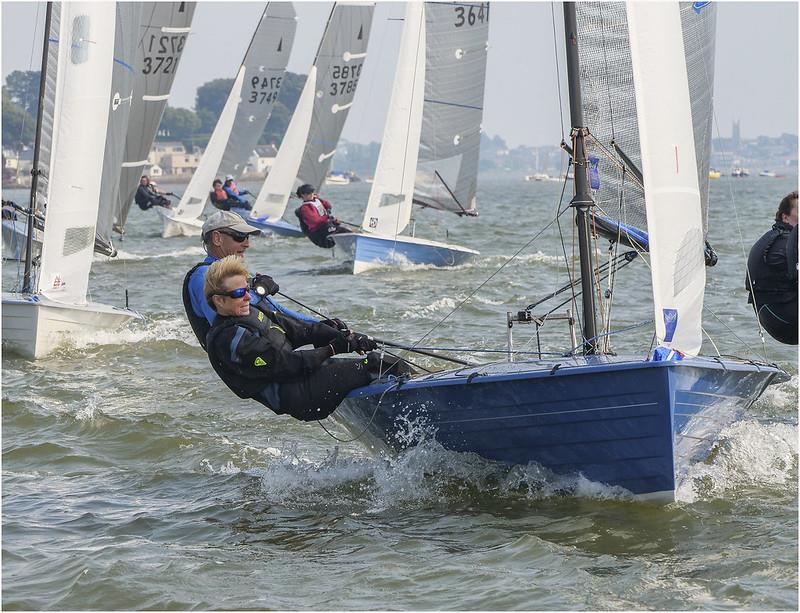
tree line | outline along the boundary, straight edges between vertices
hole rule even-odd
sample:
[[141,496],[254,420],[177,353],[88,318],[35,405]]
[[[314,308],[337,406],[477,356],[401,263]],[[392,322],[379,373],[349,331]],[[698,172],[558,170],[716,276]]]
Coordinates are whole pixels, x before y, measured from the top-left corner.
[[[207,82],[197,88],[194,109],[166,106],[156,137],[156,141],[181,141],[190,152],[194,146],[205,147],[223,109],[234,80],[221,78]],[[2,131],[4,148],[19,149],[24,146],[33,148],[38,104],[40,71],[14,71],[8,75],[2,89]],[[280,144],[305,82],[306,76],[287,71],[278,97],[259,144]]]

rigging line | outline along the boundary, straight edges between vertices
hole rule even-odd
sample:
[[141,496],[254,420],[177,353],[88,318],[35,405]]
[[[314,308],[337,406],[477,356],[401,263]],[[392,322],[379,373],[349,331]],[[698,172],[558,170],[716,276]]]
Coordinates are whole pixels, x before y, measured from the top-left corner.
[[[621,161],[620,161],[618,157],[611,153],[609,149],[590,132],[587,132],[589,138],[595,146],[596,146],[601,150],[605,158],[619,169],[623,170],[629,167]],[[644,186],[638,180],[633,172],[631,172],[633,182],[644,190]]]
[[434,170],[435,175],[440,181],[452,198],[456,203],[462,211],[464,215],[470,216],[470,214],[461,204],[455,195],[449,187],[438,171],[439,170]]
[[720,352],[716,344],[711,336],[706,329],[706,328],[701,325],[701,329],[702,331],[711,343],[713,347],[716,352],[718,357],[722,357]]
[[565,141],[566,126],[565,125],[563,110],[563,104],[561,88],[561,72],[558,59],[558,38],[556,29],[555,8],[555,2],[551,2],[551,21],[553,28],[554,55],[556,67],[556,80],[559,104],[560,124],[562,131],[562,142]]
[[547,224],[535,235],[515,252],[507,261],[502,264],[487,278],[471,291],[469,295],[465,298],[449,312],[411,346],[412,349],[417,347],[420,343],[437,329],[441,325],[454,313],[458,310],[467,302],[485,285],[498,274],[522,252],[544,233],[544,231],[554,224],[558,218],[558,216]]
[[360,439],[367,431],[371,425],[386,393],[395,388],[399,387],[399,382],[395,382],[387,387],[381,395],[378,402],[376,404],[372,414],[369,420],[360,433],[351,439],[341,439],[329,431],[321,420],[316,421],[320,426],[330,437],[339,442],[346,443],[354,442]]
[[607,336],[615,335],[654,323],[653,319],[644,321],[616,330],[609,332],[608,334],[604,333],[598,335],[591,339],[587,339],[574,347],[572,347],[566,355],[572,355],[577,350],[581,348],[584,344],[584,342],[593,342]]
[[[736,224],[742,256],[745,266],[746,276],[746,280],[749,285],[751,295],[753,292],[753,286],[748,266],[748,257],[745,251],[744,243],[741,225],[736,204],[736,199],[733,187],[733,182],[728,180],[728,188],[730,197],[730,201],[733,207]],[[765,361],[769,362],[767,351],[767,346],[763,328],[757,315],[755,309],[750,309],[754,315],[762,346],[762,349]],[[712,109],[712,121],[717,134],[717,138],[721,138],[716,112]],[[705,64],[704,65],[704,73],[707,85],[709,80]],[[724,162],[728,162],[724,149],[721,153]],[[707,207],[710,209],[710,202]]]
[[756,352],[752,348],[746,341],[736,334],[736,332],[727,325],[711,308],[704,304],[703,306],[703,310],[708,312],[721,324],[749,351],[755,354]]
[[[570,286],[572,290],[572,294],[571,298],[573,310],[582,330],[582,316],[577,307],[577,295],[574,290],[576,282],[574,272],[574,251],[573,254],[573,267],[570,267],[570,262],[566,251],[563,230],[560,223],[561,207],[563,203],[564,194],[566,189],[566,177],[562,184],[562,191],[559,203],[559,212],[556,218],[559,232],[559,237],[562,249],[566,271],[570,282]],[[571,157],[568,161],[566,174],[568,174],[571,163]]]

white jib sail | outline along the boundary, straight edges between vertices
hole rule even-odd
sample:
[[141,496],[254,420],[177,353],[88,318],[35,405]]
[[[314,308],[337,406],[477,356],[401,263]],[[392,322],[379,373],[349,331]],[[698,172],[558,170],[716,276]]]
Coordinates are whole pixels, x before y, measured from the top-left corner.
[[678,2],[627,2],[631,54],[642,158],[657,339],[659,344],[689,355],[698,355],[702,342],[701,322],[705,281],[703,230],[686,62]]
[[421,129],[425,78],[425,5],[420,2],[408,2],[390,105],[374,179],[361,228],[366,232],[393,237],[401,233],[406,227],[410,219],[413,199]]
[[177,216],[186,219],[197,219],[202,213],[216,173],[222,160],[233,125],[241,98],[241,93],[244,80],[246,67],[241,65],[227,100],[200,162],[185,191],[177,208]]
[[53,136],[48,194],[48,203],[38,288],[41,293],[55,300],[72,304],[85,304],[92,259],[109,110],[116,12],[115,4],[110,2],[66,2],[61,4],[61,17],[58,42],[58,70],[55,94]]
[[268,221],[276,221],[282,217],[295,183],[297,172],[300,166],[311,124],[317,86],[317,67],[312,66],[275,160],[252,208],[251,217],[266,217]]

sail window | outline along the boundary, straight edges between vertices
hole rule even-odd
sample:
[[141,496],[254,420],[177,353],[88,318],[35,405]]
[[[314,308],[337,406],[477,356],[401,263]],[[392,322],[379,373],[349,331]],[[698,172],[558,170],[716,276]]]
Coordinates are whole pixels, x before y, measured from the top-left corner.
[[91,41],[89,39],[90,27],[90,20],[88,15],[78,15],[73,20],[72,35],[72,39],[70,51],[70,59],[73,64],[79,64],[84,63],[88,60],[89,50],[88,48]]
[[94,226],[79,227],[67,228],[65,232],[62,255],[65,257],[78,253],[94,245],[94,240],[95,230]]
[[673,295],[677,296],[681,292],[696,278],[696,271],[704,267],[703,245],[704,241],[700,228],[692,228],[685,235],[676,253],[675,263]]
[[381,195],[380,204],[381,207],[394,205],[402,203],[405,201],[405,194],[393,194],[385,193]]

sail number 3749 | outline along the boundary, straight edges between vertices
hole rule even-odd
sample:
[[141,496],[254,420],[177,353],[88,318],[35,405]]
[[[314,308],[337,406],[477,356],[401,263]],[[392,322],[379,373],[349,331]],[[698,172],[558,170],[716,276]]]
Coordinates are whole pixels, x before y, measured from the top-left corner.
[[455,20],[454,24],[457,29],[466,25],[471,26],[478,24],[488,23],[489,19],[489,7],[488,3],[482,3],[477,7],[471,4],[468,8],[465,6],[454,6]]

